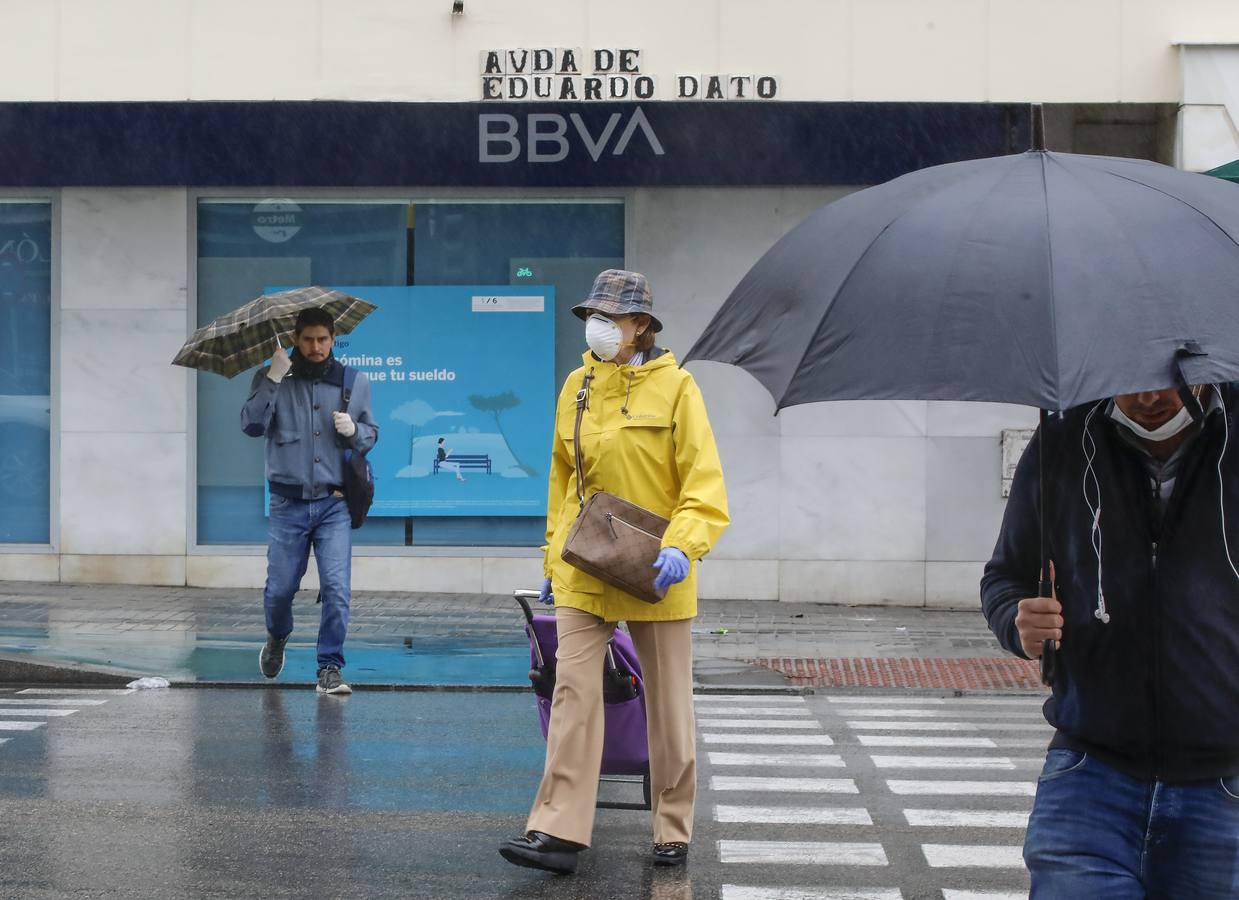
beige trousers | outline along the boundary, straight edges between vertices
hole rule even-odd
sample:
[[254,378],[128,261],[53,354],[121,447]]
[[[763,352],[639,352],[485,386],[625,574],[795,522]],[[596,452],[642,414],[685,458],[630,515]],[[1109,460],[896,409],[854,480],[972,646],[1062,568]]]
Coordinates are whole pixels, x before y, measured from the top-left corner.
[[[616,626],[575,608],[557,608],[558,647],[556,684],[553,696],[544,775],[527,824],[527,831],[538,831],[588,846],[592,835],[604,737],[602,674],[606,646]],[[673,621],[628,623],[644,676],[651,773],[651,792],[655,842],[691,841],[696,790],[695,725],[692,692],[691,619]]]

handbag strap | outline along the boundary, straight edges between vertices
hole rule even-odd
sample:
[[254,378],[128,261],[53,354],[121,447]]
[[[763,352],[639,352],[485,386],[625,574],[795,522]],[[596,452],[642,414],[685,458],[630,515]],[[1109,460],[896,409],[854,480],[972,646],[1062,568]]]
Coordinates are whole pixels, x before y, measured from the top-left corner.
[[585,501],[583,475],[583,457],[581,449],[580,432],[583,415],[588,406],[589,392],[589,386],[594,377],[592,368],[584,376],[581,389],[577,392],[576,403],[576,415],[574,429],[574,439],[576,486],[579,505],[583,509]]

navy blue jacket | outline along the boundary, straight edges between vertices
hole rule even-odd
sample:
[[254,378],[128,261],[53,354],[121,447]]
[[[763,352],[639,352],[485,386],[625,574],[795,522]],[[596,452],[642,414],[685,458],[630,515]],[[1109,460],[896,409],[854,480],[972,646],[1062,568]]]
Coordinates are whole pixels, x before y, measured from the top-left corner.
[[[1046,431],[1049,541],[1065,623],[1058,659],[1059,673],[1044,715],[1059,730],[1050,746],[1084,751],[1135,777],[1176,782],[1239,775],[1239,584],[1223,540],[1223,508],[1231,559],[1239,560],[1239,383],[1222,387],[1225,412],[1209,416],[1187,450],[1159,529],[1153,511],[1151,481],[1140,454],[1120,437],[1102,405],[1088,426],[1097,449],[1093,466],[1101,494],[1102,579],[1110,623],[1096,619],[1098,564],[1091,542],[1092,519],[1082,493],[1086,462],[1082,446],[1085,419],[1092,404],[1050,417]],[[1036,595],[1039,568],[1037,456],[1043,436],[1039,429],[1018,465],[997,545],[981,582],[982,607],[990,626],[1006,650],[1024,656],[1014,621],[1020,599]]]

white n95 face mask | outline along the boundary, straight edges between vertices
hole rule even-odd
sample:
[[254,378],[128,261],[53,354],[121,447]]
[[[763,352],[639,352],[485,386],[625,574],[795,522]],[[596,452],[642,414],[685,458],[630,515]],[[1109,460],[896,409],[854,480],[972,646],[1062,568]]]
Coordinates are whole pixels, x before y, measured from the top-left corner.
[[604,361],[612,361],[618,354],[622,343],[623,333],[619,325],[602,315],[594,314],[587,319],[585,331],[586,342],[590,350],[600,359]]
[[1109,414],[1113,420],[1127,428],[1138,437],[1151,442],[1157,442],[1164,441],[1178,434],[1193,424],[1192,416],[1186,407],[1181,408],[1177,414],[1155,429],[1151,430],[1145,428],[1124,414],[1116,403]]

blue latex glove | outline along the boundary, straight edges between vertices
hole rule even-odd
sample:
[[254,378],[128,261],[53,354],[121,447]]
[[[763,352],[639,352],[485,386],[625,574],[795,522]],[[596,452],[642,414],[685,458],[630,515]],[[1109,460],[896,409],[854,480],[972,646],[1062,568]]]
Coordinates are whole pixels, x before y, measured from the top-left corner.
[[538,599],[540,603],[549,605],[554,603],[550,578],[546,578],[540,590]]
[[684,581],[688,575],[690,567],[689,560],[683,552],[676,548],[668,547],[661,550],[653,567],[659,570],[654,583],[655,589],[660,592],[664,591],[673,585]]

